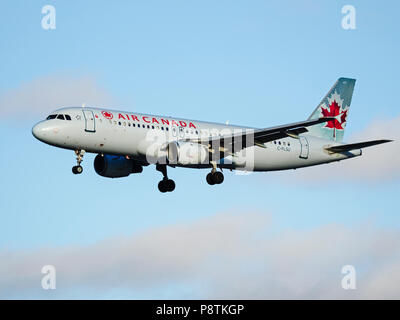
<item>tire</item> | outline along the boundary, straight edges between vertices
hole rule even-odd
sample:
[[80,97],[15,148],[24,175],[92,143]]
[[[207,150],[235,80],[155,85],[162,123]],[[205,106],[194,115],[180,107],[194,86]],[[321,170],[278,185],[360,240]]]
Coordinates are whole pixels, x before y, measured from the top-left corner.
[[222,172],[216,171],[212,176],[212,178],[215,184],[221,184],[224,180],[224,176]]
[[73,174],[81,174],[83,171],[83,167],[81,166],[76,166],[72,167],[72,170]]
[[158,183],[158,187],[159,191],[163,193],[167,192],[166,184],[164,180],[163,180]]
[[170,180],[166,180],[166,188],[168,192],[170,192],[174,191],[175,187],[175,182],[173,180],[169,179]]
[[208,173],[206,177],[206,180],[209,185],[213,185],[215,184],[212,173]]

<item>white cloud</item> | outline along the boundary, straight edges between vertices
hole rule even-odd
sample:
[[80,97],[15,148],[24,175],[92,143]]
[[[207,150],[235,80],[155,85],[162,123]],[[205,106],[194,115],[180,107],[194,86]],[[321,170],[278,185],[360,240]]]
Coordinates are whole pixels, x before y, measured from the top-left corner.
[[[43,265],[51,264],[57,267],[57,297],[64,297],[72,291],[80,292],[80,288],[91,288],[97,297],[108,292],[127,289],[133,292],[156,292],[162,294],[169,286],[185,285],[184,293],[174,290],[166,297],[205,298],[229,299],[234,298],[254,299],[273,298],[400,298],[400,230],[382,230],[368,224],[362,224],[355,229],[339,225],[328,225],[305,231],[288,230],[277,232],[269,222],[268,216],[260,213],[234,214],[224,213],[186,225],[157,228],[129,237],[109,240],[90,246],[0,253],[0,297],[38,297],[43,291],[40,286],[41,277],[40,270]],[[340,285],[342,277],[341,267],[348,264],[354,265],[357,271],[357,290],[343,290]]]
[[289,171],[284,175],[286,179],[298,179],[303,181],[318,182],[325,181],[336,182],[353,180],[356,181],[372,181],[396,179],[400,177],[400,117],[389,120],[376,121],[361,132],[353,136],[348,139],[349,143],[366,141],[371,140],[386,139],[395,140],[392,142],[363,149],[363,154],[359,157],[329,164],[298,169],[294,171]]
[[0,96],[0,110],[3,116],[16,116],[38,114],[46,115],[53,110],[65,106],[80,106],[84,103],[87,105],[98,105],[102,106],[112,104],[114,100],[92,77],[88,76],[49,75],[37,78],[29,82],[23,83],[16,88],[3,92]]

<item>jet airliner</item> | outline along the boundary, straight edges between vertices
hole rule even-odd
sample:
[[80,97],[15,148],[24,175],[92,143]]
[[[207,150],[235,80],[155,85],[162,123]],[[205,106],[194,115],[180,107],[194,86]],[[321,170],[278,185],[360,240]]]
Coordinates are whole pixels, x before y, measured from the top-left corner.
[[94,171],[101,176],[111,178],[125,177],[134,173],[141,173],[144,166],[154,164],[164,177],[157,185],[161,192],[172,192],[175,188],[175,182],[167,176],[167,167],[206,168],[211,170],[206,176],[207,183],[211,185],[221,184],[224,179],[222,169],[252,171],[269,171],[293,169],[338,161],[360,156],[363,148],[392,141],[390,140],[377,140],[347,144],[342,142],[356,79],[339,78],[309,117],[303,121],[266,128],[255,128],[163,116],[112,110],[106,108],[86,107],[69,107],[59,109],[53,112],[44,120],[36,124],[32,129],[33,136],[43,142],[56,147],[72,150],[76,153],[77,165],[72,168],[73,174],[81,174],[83,170],[81,163],[86,152],[98,154],[94,160]]

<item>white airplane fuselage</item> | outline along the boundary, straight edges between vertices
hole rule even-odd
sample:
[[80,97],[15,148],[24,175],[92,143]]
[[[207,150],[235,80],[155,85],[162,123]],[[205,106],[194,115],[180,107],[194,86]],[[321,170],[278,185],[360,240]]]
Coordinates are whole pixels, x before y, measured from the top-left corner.
[[224,181],[223,169],[250,171],[269,171],[293,169],[348,159],[361,155],[361,148],[372,146],[392,141],[385,139],[359,142],[347,144],[342,143],[356,79],[342,77],[338,79],[311,114],[307,120],[261,129],[202,121],[96,108],[64,108],[54,111],[47,119],[36,124],[32,130],[33,135],[41,141],[57,147],[74,150],[77,157],[77,165],[72,168],[73,174],[80,174],[83,170],[81,163],[85,152],[95,153],[94,166],[96,173],[104,177],[113,178],[125,177],[133,173],[143,172],[143,167],[154,163],[157,170],[163,174],[163,178],[158,185],[159,192],[172,192],[175,188],[175,182],[167,176],[167,167],[211,168],[211,172],[207,173],[206,180],[209,185],[218,185]]
[[[160,146],[169,142],[231,134],[237,131],[255,130],[253,128],[193,120],[94,108],[87,108],[73,107],[59,109],[53,112],[54,115],[68,115],[71,120],[51,119],[44,120],[35,125],[32,130],[34,136],[41,141],[53,146],[74,150],[83,150],[90,153],[126,156],[143,163],[148,162],[147,159],[162,156],[160,150],[156,150]],[[293,169],[341,160],[361,155],[361,149],[355,150],[344,153],[332,153],[325,150],[325,148],[341,144],[307,134],[301,134],[296,137],[290,136],[265,143],[260,146],[250,146],[219,160],[217,166],[223,168],[253,171],[267,171]],[[176,164],[172,166],[203,168],[211,167],[210,164]]]

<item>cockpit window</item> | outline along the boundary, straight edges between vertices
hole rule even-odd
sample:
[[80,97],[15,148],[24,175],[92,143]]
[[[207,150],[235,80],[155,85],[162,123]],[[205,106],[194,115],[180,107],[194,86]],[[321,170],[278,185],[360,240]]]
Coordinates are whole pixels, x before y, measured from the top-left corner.
[[49,115],[46,119],[47,120],[56,119],[56,118],[60,120],[70,120],[68,121],[72,120],[70,115],[64,114],[66,115],[62,114],[51,114],[53,115]]

